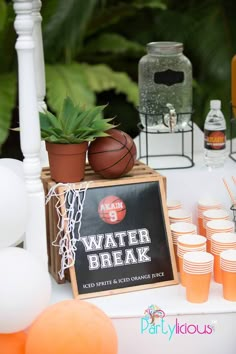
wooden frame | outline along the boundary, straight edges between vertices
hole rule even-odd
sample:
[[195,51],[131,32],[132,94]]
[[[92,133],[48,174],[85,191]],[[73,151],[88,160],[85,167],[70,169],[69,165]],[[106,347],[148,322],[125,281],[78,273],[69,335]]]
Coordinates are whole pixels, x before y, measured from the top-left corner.
[[[162,225],[156,225],[156,229],[161,236],[162,244],[162,253],[167,255],[166,264],[164,259],[157,265],[154,260],[147,263],[140,263],[136,265],[124,265],[127,270],[122,269],[120,278],[116,279],[120,268],[113,268],[111,273],[110,269],[97,270],[100,274],[97,279],[99,281],[90,281],[90,283],[85,284],[83,279],[83,287],[84,286],[103,283],[107,285],[107,281],[103,281],[100,277],[102,273],[110,271],[110,277],[115,273],[115,278],[110,279],[109,284],[112,289],[95,291],[89,290],[87,293],[87,288],[81,292],[78,288],[82,285],[81,281],[85,273],[90,275],[92,271],[87,268],[82,271],[81,267],[77,265],[77,257],[83,257],[83,265],[84,267],[85,251],[82,256],[82,251],[77,249],[75,265],[69,268],[72,287],[74,297],[84,298],[88,298],[107,295],[146,289],[156,287],[178,284],[178,280],[173,245],[169,225],[165,194],[165,186],[163,181],[163,177],[158,174],[151,174],[144,179],[142,175],[131,178],[122,178],[118,180],[103,180],[93,181],[89,187],[86,198],[89,198],[89,191],[94,190],[93,194],[104,193],[106,189],[110,192],[110,188],[119,190],[138,188],[142,186],[155,188],[161,192],[154,197],[154,204],[156,203],[155,198],[157,198],[160,206],[159,215],[153,215],[153,224],[157,219],[161,220]],[[158,273],[159,266],[163,267],[173,275],[166,280],[160,281],[158,277],[156,281],[153,280],[154,274],[163,274],[162,270]],[[135,267],[145,273],[146,278],[137,285],[138,280],[133,282],[131,279],[141,278],[140,276],[134,277],[132,271],[129,277],[129,269],[134,269]],[[155,259],[158,258],[157,242],[153,231],[150,235],[151,240],[150,247],[150,253],[155,255]],[[121,274],[125,274],[127,286],[118,282],[114,285],[114,279],[118,280],[125,279]],[[63,192],[65,191],[65,187],[58,187],[59,194],[62,195],[62,202],[64,202]],[[148,273],[148,268],[156,269],[157,273]],[[76,189],[80,187],[81,183],[75,185]],[[124,246],[124,252],[126,252],[128,246]],[[85,217],[83,214],[82,223]],[[65,208],[62,212],[64,214]],[[146,279],[151,280],[147,282]],[[150,210],[147,212],[150,214]],[[83,231],[83,226],[81,230]],[[98,286],[93,287],[98,288]]]

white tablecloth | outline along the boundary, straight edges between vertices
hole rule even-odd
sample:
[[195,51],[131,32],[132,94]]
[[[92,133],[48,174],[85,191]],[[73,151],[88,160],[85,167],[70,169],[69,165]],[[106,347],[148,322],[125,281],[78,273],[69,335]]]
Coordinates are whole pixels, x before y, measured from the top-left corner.
[[[102,309],[112,319],[117,331],[119,342],[119,354],[142,354],[146,352],[151,353],[180,354],[184,352],[191,354],[208,354],[212,351],[216,354],[235,354],[236,346],[235,326],[236,322],[236,302],[225,301],[222,296],[222,286],[212,281],[208,302],[201,304],[191,304],[185,300],[185,289],[180,285],[159,288],[104,297],[100,297],[88,300]],[[221,177],[226,178],[232,188],[236,193],[236,188],[233,184],[231,177],[236,174],[236,163],[228,158],[224,167],[214,170],[209,170],[204,166],[202,146],[202,132],[196,130],[197,142],[195,142],[195,166],[189,169],[169,170],[163,170],[159,172],[167,177],[167,199],[179,199],[185,208],[192,211],[196,222],[196,204],[199,199],[207,197],[213,197],[221,202],[226,209],[230,208],[231,202]],[[214,325],[214,331],[211,335],[189,334],[174,335],[170,341],[167,335],[160,332],[157,334],[141,333],[140,320],[146,308],[153,303],[166,312],[166,323],[184,323],[202,326],[205,324]],[[53,292],[51,302],[53,303],[72,297],[71,284],[57,285],[53,280]]]

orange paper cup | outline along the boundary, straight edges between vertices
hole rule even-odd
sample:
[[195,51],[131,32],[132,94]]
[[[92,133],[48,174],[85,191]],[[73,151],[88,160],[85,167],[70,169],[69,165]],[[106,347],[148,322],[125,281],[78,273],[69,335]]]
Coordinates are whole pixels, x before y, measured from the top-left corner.
[[213,268],[214,258],[210,253],[199,251],[195,252],[188,252],[184,254],[183,261],[183,269],[185,274],[186,297],[189,302],[198,303],[206,302],[208,299],[210,284],[211,276]]
[[220,265],[220,256],[218,255],[213,254],[214,256],[214,278],[215,282],[220,283],[222,283],[222,271]]
[[206,223],[209,221],[214,220],[218,220],[222,219],[225,220],[225,219],[229,220],[229,212],[224,209],[208,209],[204,211],[203,212],[203,223],[204,235],[202,236],[206,236]]
[[207,240],[206,246],[207,252],[211,253],[211,241],[212,240],[208,239]]
[[168,210],[172,210],[181,209],[182,207],[181,201],[177,200],[169,200],[168,198],[167,203],[167,208]]
[[206,245],[206,243],[207,239],[201,235],[193,234],[189,234],[185,235],[182,235],[178,237],[178,244],[180,247],[195,248],[197,247]]
[[206,231],[203,225],[203,219],[202,217],[198,217],[198,233],[203,236],[206,236]]
[[177,270],[179,273],[179,258],[178,260],[179,257],[177,255],[177,244],[173,244],[174,248],[175,259],[176,261]]
[[192,223],[192,212],[189,211],[181,208],[180,209],[170,210],[168,212],[169,220],[171,224],[177,222],[187,222]]
[[210,286],[211,276],[211,271],[210,273],[202,274],[195,274],[185,273],[186,298],[188,302],[195,303],[203,303],[207,301],[208,299]]
[[231,301],[236,301],[236,272],[230,272],[223,270],[222,271],[222,277],[223,291],[223,295],[224,299]]
[[182,257],[178,257],[179,268],[180,276],[181,285],[184,286],[185,286],[185,273],[183,269],[183,259]]
[[220,202],[214,199],[210,198],[204,198],[199,200],[197,205],[198,215],[198,233],[203,236],[206,236],[206,231],[203,222],[203,212],[210,209],[217,209],[221,208],[221,206]]

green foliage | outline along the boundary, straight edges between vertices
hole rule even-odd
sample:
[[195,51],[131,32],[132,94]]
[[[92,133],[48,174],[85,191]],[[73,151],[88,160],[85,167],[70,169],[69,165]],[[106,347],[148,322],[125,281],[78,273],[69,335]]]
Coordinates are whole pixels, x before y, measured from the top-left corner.
[[[184,52],[193,64],[194,88],[194,118],[197,124],[202,128],[209,106],[209,101],[214,98],[221,99],[224,115],[229,118],[230,88],[230,62],[232,57],[236,52],[236,34],[235,19],[236,1],[210,0],[201,1],[195,0],[128,0],[44,0],[42,5],[43,29],[43,38],[45,53],[46,67],[47,103],[49,110],[58,115],[61,110],[64,96],[70,96],[75,104],[85,105],[89,108],[109,102],[109,106],[105,113],[109,111],[109,116],[115,115],[117,122],[124,124],[125,130],[129,133],[137,130],[138,115],[136,109],[138,102],[138,61],[145,52],[145,44],[151,41],[180,41],[184,43]],[[11,123],[11,113],[15,105],[16,83],[16,53],[14,47],[16,37],[13,29],[14,14],[12,2],[5,0],[0,0],[0,73],[3,77],[0,81],[0,146],[8,136],[8,130]],[[12,77],[12,83],[6,82],[5,75]]]
[[96,0],[57,0],[57,6],[54,11],[44,30],[44,44],[47,56],[53,61],[64,54],[67,62],[72,60],[79,48],[81,48],[82,42],[85,35],[86,28],[95,8]]
[[86,79],[79,63],[72,63],[72,64],[66,65],[59,64],[57,65],[46,65],[47,89],[47,98],[49,107],[58,115],[61,110],[64,97],[69,96],[75,103],[75,104],[79,103],[84,104],[87,106],[91,106],[95,105],[96,97],[93,91],[89,87],[87,83]]
[[193,66],[193,74],[197,85],[194,86],[194,108],[195,112],[194,119],[197,124],[203,129],[204,122],[206,115],[209,110],[209,101],[212,99],[220,99],[222,102],[223,111],[228,122],[229,129],[229,118],[231,70],[230,66],[232,57],[236,52],[236,29],[234,24],[235,20],[236,3],[233,1],[226,1],[206,0],[203,2],[196,0],[192,0],[191,3],[187,0],[183,0],[178,4],[173,0],[169,0],[168,5],[168,10],[162,13],[155,19],[157,26],[155,32],[159,40],[166,40],[170,39],[183,42],[185,47],[184,51],[192,62]]
[[77,144],[86,141],[92,141],[98,137],[103,137],[108,135],[106,131],[115,127],[113,124],[109,123],[112,119],[104,119],[102,116],[102,112],[106,106],[98,106],[91,108],[86,108],[81,105],[74,105],[73,101],[68,97],[64,99],[62,110],[59,116],[57,117],[48,111],[44,112],[45,113],[40,112],[40,118],[41,136],[43,140],[53,143],[68,144]]
[[5,25],[5,24],[7,17],[7,6],[4,0],[0,0],[0,31],[2,31]]
[[15,73],[11,73],[7,74],[4,74],[0,75],[0,147],[6,139],[8,135],[10,126],[11,126],[12,112],[13,108],[15,104],[16,96],[16,77]]
[[118,93],[123,93],[127,96],[127,100],[136,106],[138,102],[138,89],[136,84],[124,73],[119,73],[115,72],[105,65],[94,65],[73,63],[69,65],[46,65],[47,85],[47,96],[49,105],[53,111],[54,111],[58,114],[61,109],[61,103],[63,102],[63,98],[68,95],[72,98],[75,103],[83,103],[89,106],[94,105],[96,98],[95,93],[97,93],[113,89]]
[[[75,104],[83,104],[92,109],[97,103],[98,95],[111,91],[118,95],[135,110],[138,103],[138,89],[135,76],[132,80],[128,67],[133,65],[129,58],[137,59],[145,52],[142,44],[119,33],[113,26],[118,24],[124,19],[134,18],[145,9],[150,9],[154,11],[162,11],[165,7],[165,0],[132,0],[128,2],[121,0],[116,1],[112,0],[44,0],[42,4],[43,30],[43,38],[46,66],[46,84],[47,94],[46,99],[49,110],[58,115],[61,110],[64,97],[70,96]],[[4,103],[0,109],[0,128],[0,145],[4,142],[8,135],[12,117],[11,113],[15,105],[16,84],[15,69],[17,64],[16,53],[14,48],[16,37],[13,26],[15,16],[12,3],[5,0],[0,0],[0,72],[4,75],[10,72],[14,78],[11,84],[5,85],[3,80],[0,89],[5,91],[0,92],[0,98],[4,96]],[[119,106],[114,105],[114,113],[119,124]],[[126,119],[127,127],[132,126],[132,119]],[[110,103],[109,108],[113,105],[108,96],[106,102]],[[5,98],[7,88],[10,94]]]
[[[102,30],[118,23],[122,20],[127,19],[129,20],[132,17],[136,17],[138,10],[142,10],[148,8],[154,10],[166,10],[166,0],[136,0],[124,1],[126,0],[120,1],[115,0],[113,1],[107,1],[107,5],[101,8],[97,11],[96,16],[92,17],[88,25],[88,29],[87,33],[90,37],[91,33],[93,35]],[[137,27],[137,21],[136,23],[136,29]]]
[[84,47],[83,52],[87,54],[98,53],[112,53],[117,55],[127,53],[133,53],[137,55],[141,55],[145,52],[144,46],[143,46],[136,42],[129,40],[128,40],[124,37],[118,34],[114,33],[105,33],[100,35],[94,39],[93,39],[89,41],[87,46]]
[[111,90],[109,89],[114,89],[116,93],[123,93],[126,95],[128,102],[131,102],[136,107],[138,103],[138,89],[137,84],[132,81],[126,73],[119,72],[115,72],[105,65],[99,64],[101,65],[96,65],[80,64],[83,71],[84,75],[91,90],[98,93],[104,91]]
[[138,86],[131,80],[127,74],[123,73],[115,72],[105,65],[94,65],[73,63],[69,65],[46,65],[47,85],[47,97],[49,105],[53,111],[54,111],[58,114],[61,109],[61,105],[65,96],[70,96],[75,103],[83,103],[87,106],[91,106],[95,105],[96,98],[95,93],[114,89],[116,93],[124,93],[126,96],[128,101],[135,105],[138,104]]
[[7,2],[3,0],[0,0],[0,152],[2,149],[2,145],[6,140],[9,134],[9,129],[11,126],[13,109],[14,109],[16,102],[17,83],[16,76],[17,75],[14,69],[14,64],[13,66],[15,50],[14,47],[15,42],[14,38],[15,38],[14,30],[12,25],[13,21],[13,15],[12,4],[7,4]]

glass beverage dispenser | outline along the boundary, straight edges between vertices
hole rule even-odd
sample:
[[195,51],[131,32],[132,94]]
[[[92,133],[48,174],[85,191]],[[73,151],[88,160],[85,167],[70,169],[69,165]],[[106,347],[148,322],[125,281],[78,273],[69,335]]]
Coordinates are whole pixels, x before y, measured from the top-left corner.
[[183,44],[176,42],[152,42],[147,44],[147,54],[140,59],[139,64],[139,112],[142,125],[150,130],[161,131],[168,128],[169,132],[184,129],[188,124],[191,119],[192,109],[192,66],[190,61],[183,53]]

